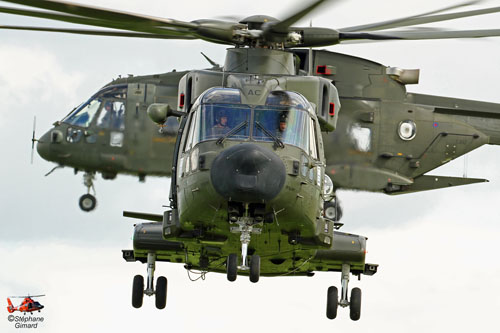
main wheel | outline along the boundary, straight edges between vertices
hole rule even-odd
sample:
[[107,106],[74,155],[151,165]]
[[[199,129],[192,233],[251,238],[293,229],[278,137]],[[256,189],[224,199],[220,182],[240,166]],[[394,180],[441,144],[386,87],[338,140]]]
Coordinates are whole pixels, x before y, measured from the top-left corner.
[[144,280],[143,276],[139,275],[135,275],[133,280],[132,299],[132,306],[135,308],[139,308],[141,307],[143,303],[144,287]]
[[237,276],[237,270],[238,268],[237,263],[237,259],[238,259],[237,255],[233,253],[234,254],[229,254],[226,265],[227,273],[227,279],[232,282],[236,280]]
[[337,287],[333,286],[332,286],[328,288],[327,297],[327,307],[326,312],[327,318],[331,319],[335,319],[337,315],[338,303],[338,291]]
[[356,321],[360,319],[361,309],[361,289],[359,288],[353,288],[351,292],[350,303],[349,305],[350,309],[350,318],[354,321]]
[[163,276],[158,277],[156,284],[155,299],[156,308],[161,309],[165,308],[166,304],[167,292],[167,279]]
[[328,219],[332,220],[336,222],[340,221],[340,220],[342,216],[342,209],[340,205],[341,204],[337,202],[337,199],[334,199],[334,200],[327,202],[324,203],[324,216]]
[[86,195],[82,195],[79,200],[79,205],[82,211],[89,212],[95,209],[97,202],[96,198],[93,195],[89,194],[84,194]]
[[260,256],[255,254],[253,255],[252,255],[250,263],[250,281],[253,283],[255,283],[259,281],[260,273]]

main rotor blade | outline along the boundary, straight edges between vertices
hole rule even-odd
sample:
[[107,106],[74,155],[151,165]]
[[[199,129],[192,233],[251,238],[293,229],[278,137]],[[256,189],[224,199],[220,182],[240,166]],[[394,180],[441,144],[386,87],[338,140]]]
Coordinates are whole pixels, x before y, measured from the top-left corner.
[[438,22],[455,19],[494,13],[500,11],[500,7],[496,7],[462,12],[428,16],[428,15],[456,8],[470,5],[476,3],[476,1],[471,1],[473,2],[464,3],[460,5],[453,6],[430,12],[413,16],[392,20],[369,24],[338,29],[341,32],[376,31],[381,30],[409,26]]
[[135,32],[119,31],[102,30],[86,29],[71,29],[55,28],[41,27],[19,26],[4,26],[0,25],[0,29],[7,30],[18,30],[31,31],[54,32],[67,33],[74,34],[89,35],[100,36],[123,37],[141,38],[160,39],[180,39],[184,40],[191,39],[198,39],[198,37],[186,35],[173,35],[155,34]]
[[152,26],[166,26],[176,28],[194,29],[198,26],[190,22],[177,21],[172,19],[162,18],[108,9],[65,1],[47,0],[0,0],[2,1],[37,8],[49,10],[84,17],[101,20],[110,21],[121,22],[125,24],[138,24]]
[[418,40],[439,39],[462,38],[473,38],[496,37],[500,36],[500,29],[488,29],[484,30],[474,30],[452,31],[397,31],[377,32],[373,33],[369,32],[340,32],[340,39],[341,43],[347,40],[350,44],[352,40],[358,40],[362,42],[366,40],[376,40],[380,41],[387,40]]
[[4,7],[0,7],[0,13],[4,13],[53,20],[70,23],[94,26],[139,32],[157,34],[180,35],[187,32],[180,32],[176,30],[169,30],[172,28],[154,27],[126,24],[118,22],[109,21],[92,19],[84,17],[40,11],[28,10],[16,8]]

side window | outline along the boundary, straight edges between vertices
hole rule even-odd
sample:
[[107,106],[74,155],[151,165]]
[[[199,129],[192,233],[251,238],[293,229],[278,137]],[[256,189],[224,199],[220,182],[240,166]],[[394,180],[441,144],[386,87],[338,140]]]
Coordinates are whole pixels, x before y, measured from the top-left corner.
[[314,122],[311,118],[309,121],[309,133],[310,137],[309,144],[309,153],[312,158],[316,160],[318,159],[318,155],[317,144],[315,126]]
[[361,152],[367,152],[371,150],[372,133],[370,128],[360,126],[360,124],[354,124],[349,127],[348,134],[351,140],[351,142],[355,149]]
[[196,143],[198,135],[197,134],[199,126],[199,124],[198,117],[199,113],[196,109],[196,111],[192,112],[191,117],[188,128],[188,131],[184,148],[184,152],[191,150],[191,149]]
[[97,121],[97,126],[101,128],[108,128],[112,130],[125,130],[125,103],[122,101],[114,101],[108,100],[105,101]]

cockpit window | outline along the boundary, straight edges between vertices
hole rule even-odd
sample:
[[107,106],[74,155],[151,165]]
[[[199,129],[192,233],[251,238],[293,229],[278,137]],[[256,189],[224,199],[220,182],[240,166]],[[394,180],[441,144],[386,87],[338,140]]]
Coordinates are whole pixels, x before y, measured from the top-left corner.
[[[65,123],[76,126],[85,127],[89,127],[92,121],[95,117],[102,104],[109,101],[113,106],[114,110],[117,112],[121,111],[122,116],[120,120],[123,120],[123,116],[125,109],[125,102],[127,95],[127,85],[118,85],[104,88],[94,95],[89,100],[78,107],[62,120]],[[110,126],[115,129],[123,129],[123,122],[117,121],[114,123],[110,122],[105,126]],[[102,112],[99,118],[103,117]]]
[[83,127],[88,127],[90,124],[93,118],[97,112],[101,104],[101,100],[97,98],[90,100],[79,107],[75,110],[62,121],[71,125]]
[[253,127],[253,139],[257,141],[274,141],[270,133],[281,140],[283,143],[297,146],[308,152],[309,142],[309,122],[312,121],[306,111],[298,109],[278,106],[257,106],[255,109],[254,124],[257,125]]
[[266,105],[249,105],[237,103],[228,103],[232,101],[240,100],[240,91],[236,89],[229,89],[215,88],[208,91],[201,99],[201,104],[196,107],[189,126],[189,132],[184,150],[189,150],[199,142],[218,139],[266,141],[264,142],[275,142],[279,145],[288,144],[299,147],[316,160],[318,156],[313,120],[308,111],[311,107],[308,101],[299,94],[293,92],[279,91],[271,92],[267,98]]
[[239,104],[202,104],[201,111],[200,141],[219,138],[231,132],[231,138],[240,139],[247,139],[249,136],[250,114],[250,109],[248,106]]

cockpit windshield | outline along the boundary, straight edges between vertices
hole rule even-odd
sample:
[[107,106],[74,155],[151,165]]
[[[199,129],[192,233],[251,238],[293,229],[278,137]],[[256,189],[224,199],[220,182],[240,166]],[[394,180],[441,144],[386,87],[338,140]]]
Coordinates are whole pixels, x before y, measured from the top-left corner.
[[102,112],[98,126],[103,127],[116,127],[116,129],[123,129],[123,116],[127,91],[127,85],[118,85],[105,88],[90,98],[87,102],[83,103],[62,120],[62,122],[72,125],[82,127],[89,127],[91,123],[96,116],[99,110],[110,104],[117,115],[112,120],[110,115],[106,118],[103,119],[105,112]]
[[301,148],[313,157],[317,156],[313,121],[308,111],[311,107],[309,103],[304,97],[297,93],[285,91],[272,91],[266,99],[266,105],[254,105],[240,104],[241,97],[239,89],[215,88],[208,91],[201,99],[200,105],[196,107],[191,121],[190,132],[186,146],[186,151],[199,142],[216,139],[221,140],[230,139],[235,140],[275,142],[279,145],[290,144]]

